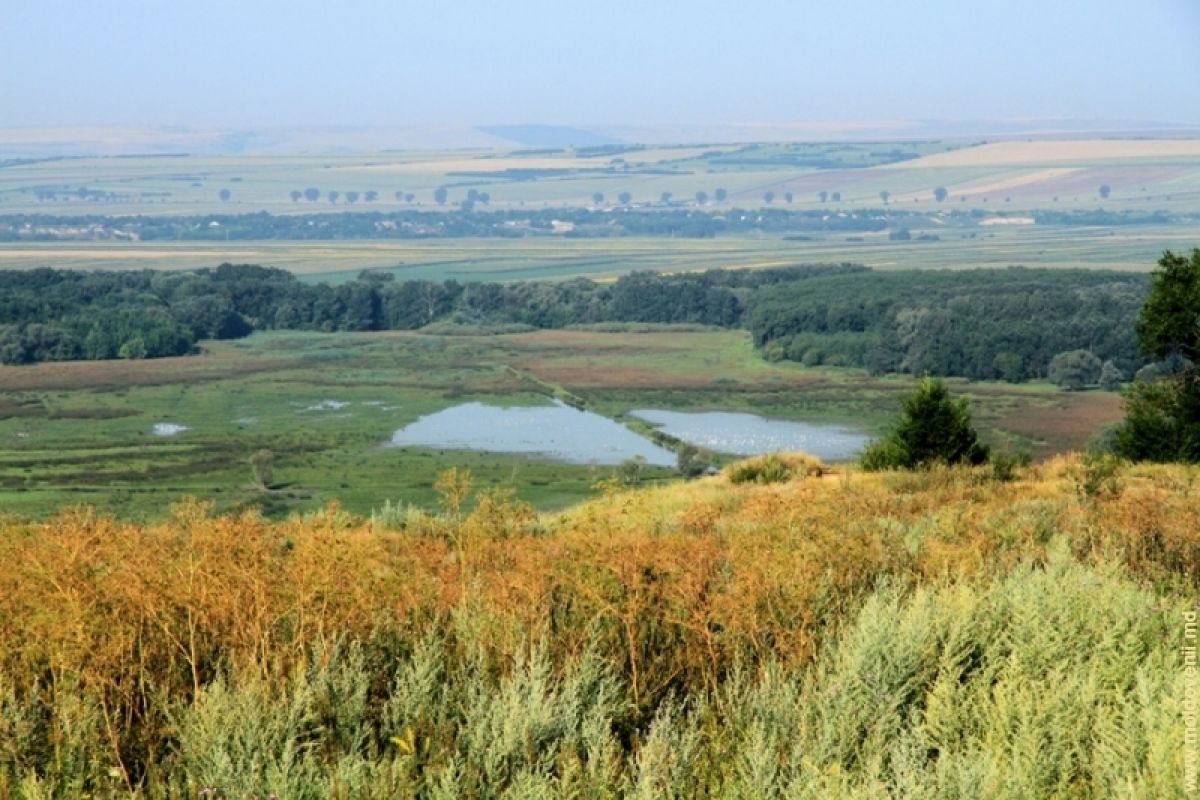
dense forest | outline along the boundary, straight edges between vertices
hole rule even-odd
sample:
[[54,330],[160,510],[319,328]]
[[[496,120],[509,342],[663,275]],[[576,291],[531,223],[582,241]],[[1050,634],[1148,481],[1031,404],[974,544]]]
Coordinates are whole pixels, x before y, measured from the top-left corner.
[[[168,216],[139,216],[14,214],[0,216],[0,241],[117,240],[165,241],[325,240],[352,239],[422,239],[452,237],[495,237],[514,238],[549,235],[582,238],[633,236],[670,236],[686,238],[706,238],[728,234],[866,233],[915,228],[974,228],[980,219],[997,215],[979,209],[920,212],[886,208],[847,211],[834,208],[795,210],[780,208],[756,209],[709,209],[680,201],[657,202],[646,206],[619,205],[605,208],[515,209],[489,209],[476,202],[463,202],[438,211],[413,209],[277,215],[266,213]],[[1084,212],[1037,211],[1031,215],[1040,224],[1111,226],[1195,222],[1193,218],[1162,212],[1096,210]]]
[[721,270],[675,275],[635,272],[608,284],[581,278],[558,282],[480,283],[397,281],[389,273],[367,272],[354,281],[334,286],[304,283],[287,271],[252,265],[226,265],[192,272],[82,272],[47,269],[0,272],[0,362],[10,365],[54,360],[158,357],[191,353],[199,340],[235,338],[266,328],[335,331],[412,330],[434,323],[552,328],[609,322],[680,323],[749,328],[766,358],[797,360],[809,365],[860,366],[878,373],[898,372],[1019,381],[1047,376],[1055,356],[1078,351],[1128,378],[1141,364],[1132,328],[1149,283],[1145,276],[1117,273],[1020,269],[940,272],[926,271],[876,272],[857,265],[810,265],[750,271]]
[[776,287],[772,292],[756,295],[747,322],[757,344],[769,358],[797,360],[809,365],[825,364],[866,367],[876,373],[898,372],[1018,381],[1047,376],[1055,355],[1082,350],[1096,357],[1096,370],[1107,360],[1126,378],[1142,364],[1132,329],[1149,287],[1147,276],[1095,271],[1009,268],[1004,270],[871,272],[855,275],[827,276],[820,280]]
[[53,360],[157,357],[189,353],[198,340],[236,338],[260,329],[293,329],[327,331],[411,330],[437,321],[468,325],[515,324],[539,328],[603,322],[688,323],[732,327],[742,324],[752,294],[761,286],[866,270],[858,265],[819,265],[751,271],[721,271],[673,276],[636,272],[608,285],[581,279],[560,282],[463,284],[455,281],[396,281],[387,273],[364,272],[358,280],[334,286],[304,283],[287,271],[252,265],[225,265],[193,272],[86,272],[45,269],[0,272],[0,362],[14,364]]

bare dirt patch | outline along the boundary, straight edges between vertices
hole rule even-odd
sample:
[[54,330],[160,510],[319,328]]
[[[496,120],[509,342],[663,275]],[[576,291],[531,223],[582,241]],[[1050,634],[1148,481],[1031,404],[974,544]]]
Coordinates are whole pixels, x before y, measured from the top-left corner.
[[118,389],[130,386],[160,385],[218,379],[243,374],[287,368],[296,365],[293,360],[237,358],[203,355],[128,361],[84,361],[50,362],[21,366],[0,366],[0,392],[57,389]]
[[1102,426],[1117,422],[1123,417],[1120,396],[1111,393],[1083,392],[1079,393],[1063,393],[1061,403],[1053,406],[1025,406],[997,421],[997,427],[1046,443],[1046,449],[1053,451],[1078,450],[1083,448],[1091,436]]
[[[1017,190],[1037,186],[1042,194],[1046,193],[1044,185],[1084,170],[1084,168],[1069,168],[1063,167],[1032,170],[991,176],[978,180],[958,184],[948,185],[947,189],[951,197],[982,195],[993,193],[1006,193],[1011,195]],[[928,199],[929,191],[907,193],[897,196],[897,202],[911,201],[913,199]]]
[[518,157],[496,158],[465,158],[445,160],[415,161],[389,164],[361,165],[334,167],[331,171],[343,173],[379,174],[413,173],[436,174],[465,171],[476,172],[501,172],[512,169],[582,169],[606,166],[608,159],[565,157],[524,158]]
[[[56,258],[80,258],[96,260],[116,259],[123,260],[152,260],[182,257],[213,257],[214,250],[202,250],[164,249],[152,250],[141,249],[134,246],[110,246],[106,245],[88,249],[64,249],[52,246],[48,247],[14,248],[0,249],[0,260],[20,259],[44,261]],[[226,259],[251,259],[260,258],[264,255],[262,251],[219,250],[220,256]]]
[[903,163],[903,168],[1002,166],[1011,166],[1045,164],[1066,164],[1095,161],[1116,161],[1132,159],[1155,159],[1172,158],[1200,160],[1200,139],[1139,139],[1135,140],[1095,139],[1096,140],[1022,141],[999,142],[934,154]]
[[758,187],[753,190],[731,193],[735,198],[744,197],[760,197],[762,189],[768,188],[780,193],[790,191],[796,194],[814,194],[821,191],[835,191],[846,192],[848,188],[861,183],[868,183],[879,180],[883,174],[878,168],[868,168],[849,170],[822,170],[809,174],[802,175],[764,187]]
[[[1072,170],[1036,186],[1024,187],[1030,189],[1036,189],[1037,193],[1070,196],[1085,194],[1091,195],[1096,193],[1101,185],[1109,185],[1115,198],[1127,197],[1139,193],[1142,188],[1162,190],[1158,184],[1184,177],[1195,172],[1194,168],[1165,165],[1142,165],[1101,167]],[[1014,195],[1021,194],[1018,190]]]

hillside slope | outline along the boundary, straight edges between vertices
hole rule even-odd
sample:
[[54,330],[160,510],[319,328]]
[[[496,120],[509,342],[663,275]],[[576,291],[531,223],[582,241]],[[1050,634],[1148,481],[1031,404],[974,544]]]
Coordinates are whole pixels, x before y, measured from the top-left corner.
[[1194,468],[1118,466],[1071,457],[1039,465],[1006,483],[979,469],[879,474],[827,470],[801,458],[748,466],[696,482],[638,492],[610,485],[602,497],[557,516],[539,516],[500,492],[469,499],[464,475],[442,476],[443,513],[390,508],[365,521],[337,509],[275,524],[253,515],[213,518],[201,504],[184,503],[161,525],[139,526],[72,509],[45,523],[0,522],[0,797],[82,796],[329,797],[1183,797],[1185,680],[1179,653],[1200,567],[1200,513]]

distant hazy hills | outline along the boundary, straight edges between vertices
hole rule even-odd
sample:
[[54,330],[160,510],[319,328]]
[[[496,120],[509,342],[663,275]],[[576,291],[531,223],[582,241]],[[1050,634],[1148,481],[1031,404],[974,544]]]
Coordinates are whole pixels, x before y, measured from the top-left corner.
[[146,126],[90,127],[0,128],[0,159],[190,153],[216,155],[314,153],[329,154],[421,149],[586,147],[629,143],[652,144],[695,144],[769,141],[941,139],[1082,136],[1183,136],[1200,134],[1200,129],[1147,121],[1058,119],[1054,120],[991,120],[971,121],[909,120],[858,122],[847,121],[658,126],[604,125],[585,128],[544,124],[411,126],[394,128],[347,127],[314,127],[241,130]]

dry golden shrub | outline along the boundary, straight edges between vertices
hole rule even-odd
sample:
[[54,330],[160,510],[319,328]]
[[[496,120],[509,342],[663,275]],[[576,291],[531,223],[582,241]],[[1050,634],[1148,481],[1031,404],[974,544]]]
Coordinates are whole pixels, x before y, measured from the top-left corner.
[[1158,467],[1123,476],[1120,494],[1082,498],[1072,485],[1068,458],[1007,484],[990,481],[985,471],[965,469],[906,475],[847,474],[780,483],[731,485],[719,478],[637,492],[614,492],[557,516],[538,516],[508,495],[485,495],[470,513],[432,517],[418,530],[383,531],[332,506],[317,514],[273,523],[253,513],[214,517],[203,503],[183,503],[159,524],[135,526],[83,509],[71,509],[42,524],[0,519],[0,670],[28,693],[75,681],[100,704],[114,753],[152,751],[167,733],[161,698],[186,701],[228,669],[283,675],[339,640],[368,640],[384,629],[411,643],[433,627],[445,635],[465,608],[472,612],[471,649],[495,655],[497,665],[532,638],[541,639],[556,664],[589,649],[609,662],[629,687],[634,702],[648,707],[673,690],[715,686],[735,664],[767,660],[796,665],[811,661],[823,641],[883,580],[900,587],[950,578],[983,581],[1023,563],[1041,563],[1057,537],[1082,561],[1118,558],[1138,577],[1153,583],[1194,586],[1200,571],[1200,507],[1181,468]]

